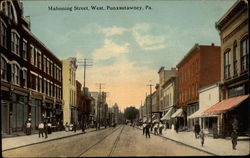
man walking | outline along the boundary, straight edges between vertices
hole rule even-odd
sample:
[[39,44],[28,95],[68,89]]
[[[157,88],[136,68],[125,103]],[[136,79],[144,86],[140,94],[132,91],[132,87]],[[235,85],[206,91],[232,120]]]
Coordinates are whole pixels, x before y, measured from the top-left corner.
[[149,137],[150,139],[150,124],[147,124],[145,130],[146,134],[146,138]]
[[197,121],[194,127],[195,137],[196,139],[199,138],[200,129],[200,125],[199,125],[198,121]]

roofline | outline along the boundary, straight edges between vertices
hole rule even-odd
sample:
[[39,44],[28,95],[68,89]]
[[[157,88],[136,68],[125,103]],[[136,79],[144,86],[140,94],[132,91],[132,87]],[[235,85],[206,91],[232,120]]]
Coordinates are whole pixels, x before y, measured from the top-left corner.
[[192,53],[198,49],[200,48],[198,43],[196,43],[189,51],[182,59],[176,66],[178,68],[181,66],[185,59],[189,57],[191,54]]
[[58,57],[53,54],[55,53],[51,53],[53,52],[49,50],[43,43],[43,42],[40,41],[30,30],[23,25],[22,24],[23,29],[31,36],[43,47],[45,48],[43,49],[46,49],[49,53],[51,55],[57,59],[59,63],[60,62],[62,65],[62,62]]
[[224,26],[219,26],[224,24],[221,23],[226,22],[228,22],[225,20],[230,20],[231,19],[229,16],[230,19],[227,18],[232,11],[237,8],[238,5],[242,2],[246,3],[248,6],[248,1],[246,0],[237,0],[228,10],[216,23],[215,21],[215,28],[218,30],[222,30],[220,29]]

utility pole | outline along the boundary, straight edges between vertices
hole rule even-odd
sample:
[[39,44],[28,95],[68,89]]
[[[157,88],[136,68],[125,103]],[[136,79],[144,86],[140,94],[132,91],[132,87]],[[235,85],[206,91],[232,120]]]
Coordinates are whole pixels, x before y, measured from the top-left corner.
[[147,97],[147,91],[146,93],[145,101],[146,105],[145,103],[146,112],[147,124],[148,122],[148,110]]
[[[146,85],[150,87],[150,104],[151,114],[150,112],[151,121],[150,121],[152,125],[152,86],[154,86],[150,83],[149,85]],[[151,80],[150,81],[151,83]]]
[[[85,85],[86,81],[86,68],[89,67],[93,66],[93,62],[92,59],[89,59],[86,58],[82,59],[78,59],[77,62],[79,66],[83,66],[84,68],[84,74],[83,89],[83,95],[85,95],[86,87],[86,83]],[[83,122],[85,125],[87,118],[87,114],[83,112],[85,111],[86,113],[87,111],[83,109],[82,110],[82,114],[81,118],[82,117],[81,121],[85,121]],[[88,106],[87,104],[86,106]],[[86,107],[84,108],[86,109]]]
[[102,85],[104,85],[104,83],[99,83],[99,95],[98,99],[97,112],[97,121],[98,119],[97,123],[98,121],[97,129],[100,129],[100,107],[102,103]]
[[86,68],[89,67],[93,66],[93,61],[94,60],[85,58],[83,59],[78,59],[78,64],[79,66],[83,66],[84,68],[84,77],[83,88],[83,92],[85,95],[86,81]]

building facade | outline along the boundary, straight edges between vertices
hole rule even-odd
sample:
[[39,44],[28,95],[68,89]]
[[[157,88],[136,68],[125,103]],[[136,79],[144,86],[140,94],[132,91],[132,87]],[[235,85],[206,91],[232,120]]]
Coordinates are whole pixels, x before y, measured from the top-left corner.
[[62,61],[62,65],[63,73],[62,71],[63,79],[63,96],[67,96],[68,97],[64,97],[64,104],[63,111],[64,119],[63,123],[66,124],[66,122],[70,123],[77,122],[78,120],[77,102],[76,95],[76,80],[75,75],[77,67],[76,60],[76,58],[70,57],[70,58],[63,60]]
[[[234,98],[241,96],[245,96],[249,95],[249,50],[248,17],[248,1],[242,0],[237,0],[233,5],[216,23],[216,27],[219,32],[221,43],[221,77],[222,87],[221,96],[222,100],[229,100],[227,99],[235,100]],[[250,121],[249,112],[249,107],[248,105],[249,101],[248,96],[243,98],[247,98],[233,110],[229,110],[223,115],[224,119],[223,124],[223,132],[225,135],[229,135],[232,129],[231,122],[235,118],[241,123],[239,126],[239,132],[242,133],[249,131],[249,119]]]
[[180,123],[184,126],[187,125],[190,130],[196,122],[192,119],[187,120],[187,117],[191,115],[199,109],[199,100],[198,89],[205,86],[216,83],[221,80],[220,79],[220,47],[213,44],[211,46],[207,45],[203,45],[195,44],[193,47],[184,57],[177,65],[178,71],[178,90],[179,96],[178,101],[178,105],[183,108],[183,122]]
[[2,134],[9,134],[23,130],[25,121],[29,118],[31,118],[32,128],[36,130],[40,121],[44,121],[51,122],[53,125],[60,124],[63,118],[62,113],[62,62],[30,31],[30,23],[23,15],[23,9],[22,5],[19,1],[1,0],[0,5],[0,36],[1,70],[1,106]]

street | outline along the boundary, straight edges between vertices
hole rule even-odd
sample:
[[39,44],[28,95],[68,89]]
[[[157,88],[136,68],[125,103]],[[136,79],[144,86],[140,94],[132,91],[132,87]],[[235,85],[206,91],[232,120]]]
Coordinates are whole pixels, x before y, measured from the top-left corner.
[[123,125],[125,126],[119,126],[115,128],[109,128],[102,130],[98,131],[90,132],[72,137],[63,139],[56,140],[20,148],[6,151],[2,153],[4,157],[81,157],[110,156],[207,156],[208,154],[204,152],[191,148],[187,146],[181,145],[174,142],[161,137],[157,136],[151,134],[151,139],[147,138],[142,134],[142,130],[129,126]]

